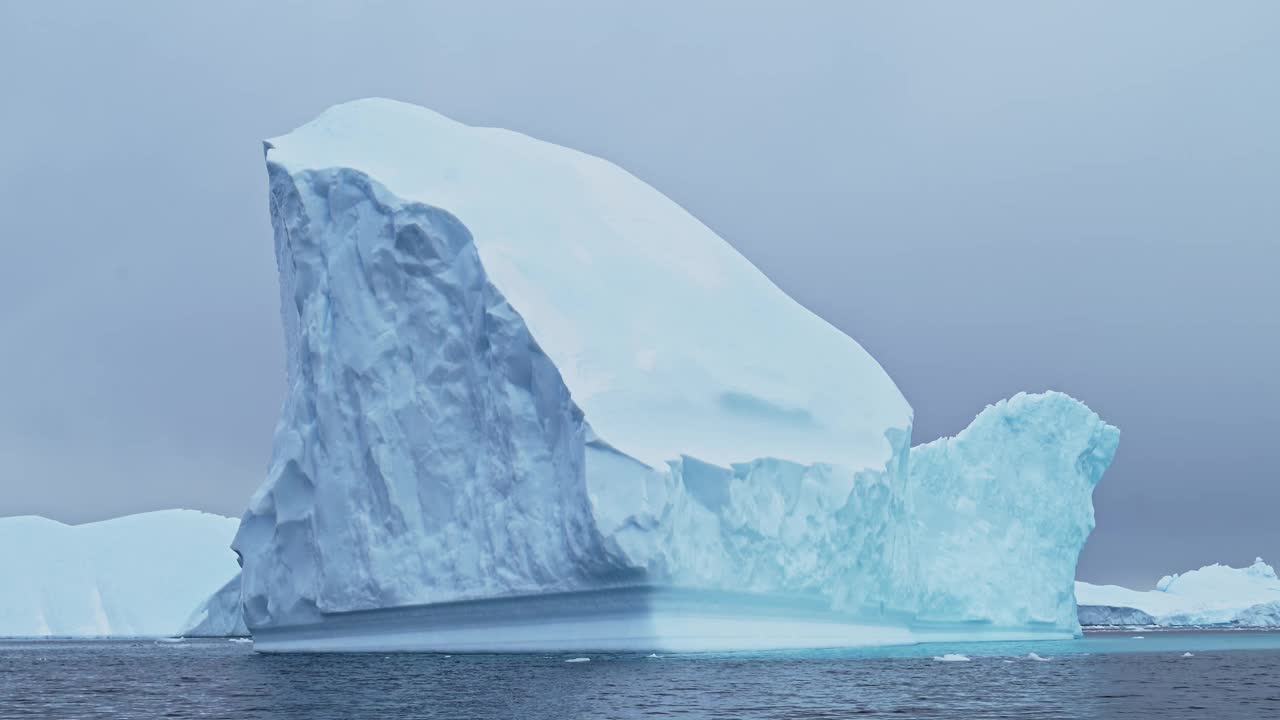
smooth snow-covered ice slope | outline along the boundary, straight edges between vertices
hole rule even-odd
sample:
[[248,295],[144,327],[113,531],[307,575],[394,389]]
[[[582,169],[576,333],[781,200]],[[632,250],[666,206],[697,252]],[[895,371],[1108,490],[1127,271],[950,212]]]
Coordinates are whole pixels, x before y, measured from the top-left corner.
[[[477,291],[492,283],[492,299],[537,343],[598,436],[637,459],[659,469],[682,454],[723,465],[768,455],[802,463],[829,462],[856,468],[883,466],[893,453],[884,430],[909,428],[912,411],[884,370],[853,340],[795,302],[717,235],[663,194],[605,160],[506,130],[466,126],[419,106],[370,98],[333,107],[311,122],[268,143],[267,161],[289,177],[273,184],[282,211],[295,191],[310,222],[282,251],[304,273],[303,253],[324,262],[297,278],[289,308],[322,315],[303,282],[325,274],[335,323],[323,337],[341,342],[338,310],[365,310],[346,330],[401,332],[409,320],[433,320],[436,333],[457,327],[448,315],[463,298],[427,296],[430,287]],[[317,328],[302,328],[303,344],[320,339]],[[379,296],[353,306],[352,292]],[[466,367],[463,358],[442,357],[448,367]],[[285,224],[302,219],[286,214]]]
[[73,526],[36,516],[0,518],[0,551],[4,556],[5,575],[0,584],[0,636],[166,636],[181,633],[192,610],[235,574],[239,567],[229,545],[238,525],[235,519],[189,510],[166,510]]
[[1272,567],[1258,557],[1252,566],[1235,568],[1219,564],[1161,578],[1153,590],[1139,591],[1113,585],[1095,585],[1084,582],[1075,582],[1076,600],[1082,606],[1106,606],[1136,609],[1153,617],[1152,624],[1173,626],[1212,625],[1268,626],[1280,624],[1280,581]]
[[[884,371],[856,343],[791,300],[715,234],[655,190],[603,160],[503,130],[467,127],[424,109],[385,100],[361,100],[332,108],[314,121],[266,144],[290,383],[266,482],[252,499],[234,544],[243,559],[244,615],[260,649],[718,649],[907,641],[924,591],[943,591],[919,579],[921,530],[911,518],[907,462],[912,412]],[[966,630],[1071,633],[1076,627],[1042,620],[1033,609],[993,617],[990,605],[945,613],[937,628],[960,617]],[[1067,478],[1062,503],[1089,503],[1087,488]],[[1005,468],[990,479],[1016,494],[1019,477]],[[1048,591],[1071,597],[1069,581]]]

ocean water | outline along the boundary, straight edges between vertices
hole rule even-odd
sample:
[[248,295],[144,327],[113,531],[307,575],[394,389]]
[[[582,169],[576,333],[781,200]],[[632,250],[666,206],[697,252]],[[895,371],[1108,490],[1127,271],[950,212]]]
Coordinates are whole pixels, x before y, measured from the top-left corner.
[[[1078,641],[919,646],[873,650],[707,655],[591,655],[587,661],[566,662],[580,656],[548,655],[505,656],[398,654],[272,656],[254,653],[249,645],[219,639],[170,643],[151,641],[0,641],[0,718],[285,718],[303,720],[378,718],[755,718],[1280,718],[1280,632],[1133,632],[1091,634]],[[948,654],[968,656],[969,661],[944,662],[934,659]]]

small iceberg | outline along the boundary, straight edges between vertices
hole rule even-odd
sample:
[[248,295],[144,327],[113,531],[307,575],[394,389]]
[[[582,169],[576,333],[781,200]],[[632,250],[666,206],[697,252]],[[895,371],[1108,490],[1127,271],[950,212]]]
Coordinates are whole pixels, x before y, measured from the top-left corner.
[[932,660],[940,662],[968,662],[972,660],[968,656],[961,654],[948,653],[940,656],[934,656]]
[[250,638],[240,637],[227,638],[227,642],[242,644],[247,643],[251,643],[254,641]]
[[1193,653],[1189,652],[1184,652],[1181,657],[1186,658],[1194,657]]
[[1030,660],[1041,662],[1049,662],[1050,658],[1043,657],[1034,652],[1030,652],[1026,657]]
[[589,662],[591,658],[585,657],[577,657],[573,658],[567,659],[563,662],[570,663],[580,663]]
[[156,639],[155,644],[173,644],[185,642],[185,638],[179,637],[169,637],[167,638],[160,638]]

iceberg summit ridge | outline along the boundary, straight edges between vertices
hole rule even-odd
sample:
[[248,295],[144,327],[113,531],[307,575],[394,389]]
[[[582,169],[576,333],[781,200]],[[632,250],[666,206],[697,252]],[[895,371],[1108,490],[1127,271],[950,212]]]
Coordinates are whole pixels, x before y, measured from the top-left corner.
[[[1064,395],[1020,396],[986,411],[951,445],[929,451],[918,475],[910,443],[911,409],[882,368],[857,343],[795,302],[715,234],[666,197],[608,162],[507,131],[468,127],[421,108],[383,99],[337,105],[309,124],[265,144],[285,332],[289,385],[266,482],[252,498],[233,545],[241,558],[244,617],[259,650],[705,650],[908,642],[937,635],[1070,636],[1077,631],[1069,576],[1093,519],[1089,493],[1114,452],[1116,430]],[[1032,512],[1056,536],[1021,546],[1010,539],[1035,537],[1036,528],[1012,521],[998,525],[1004,561],[1029,558],[1067,564],[1065,583],[962,593],[925,555],[938,528],[918,521],[1002,487],[1011,493],[1030,480],[1059,495],[1044,507],[1072,510],[1059,519]],[[965,449],[984,441],[1011,443],[998,467],[969,467]],[[962,554],[979,546],[974,537],[947,525],[944,551]],[[978,511],[984,517],[1024,505],[1008,503]],[[1029,578],[1006,570],[999,582]]]

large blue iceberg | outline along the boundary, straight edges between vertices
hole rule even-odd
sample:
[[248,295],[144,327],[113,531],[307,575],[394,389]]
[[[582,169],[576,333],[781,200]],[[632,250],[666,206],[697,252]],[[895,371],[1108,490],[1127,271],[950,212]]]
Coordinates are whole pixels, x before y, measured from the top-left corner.
[[603,160],[504,130],[468,127],[418,107],[382,99],[343,104],[265,146],[287,350],[288,390],[266,482],[253,497],[233,545],[241,557],[244,617],[260,651],[395,650],[480,651],[616,650],[719,650],[866,645],[930,640],[1070,637],[1079,632],[1071,583],[1078,554],[1093,524],[1091,493],[1115,451],[1119,432],[1065,394],[1022,395],[988,408],[959,436],[910,450],[912,410],[883,369],[857,343],[795,302],[708,228],[650,186]]

